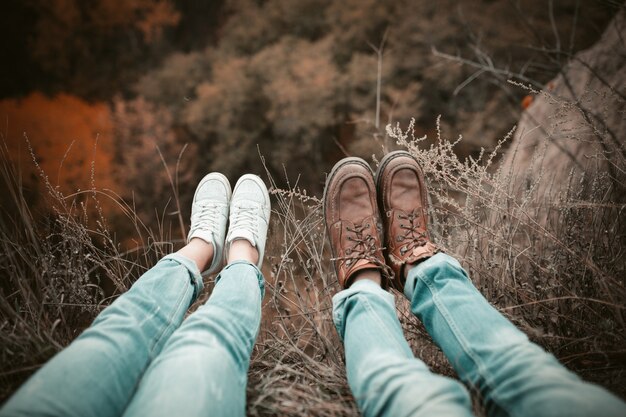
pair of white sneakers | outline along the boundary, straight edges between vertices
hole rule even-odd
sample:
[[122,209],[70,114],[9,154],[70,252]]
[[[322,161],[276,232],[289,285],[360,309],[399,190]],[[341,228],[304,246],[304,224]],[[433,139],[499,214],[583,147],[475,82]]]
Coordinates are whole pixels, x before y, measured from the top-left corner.
[[[260,268],[263,260],[267,233],[271,209],[269,194],[264,182],[256,175],[246,174],[238,180],[233,191],[227,178],[220,173],[214,172],[205,176],[198,185],[193,199],[191,219],[191,227],[188,235],[187,242],[194,238],[199,238],[213,245],[214,255],[211,266],[201,274],[208,275],[220,270],[231,243],[239,239],[245,239],[258,250],[259,258],[256,266]],[[226,233],[228,223],[228,235]]]

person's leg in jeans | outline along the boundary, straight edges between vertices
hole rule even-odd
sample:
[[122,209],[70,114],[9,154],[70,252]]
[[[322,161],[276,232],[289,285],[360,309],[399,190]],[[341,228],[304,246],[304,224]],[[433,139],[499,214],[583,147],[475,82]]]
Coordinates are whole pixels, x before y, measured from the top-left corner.
[[626,416],[626,404],[601,387],[584,381],[561,365],[555,358],[533,343],[509,321],[493,308],[475,288],[458,262],[446,254],[438,254],[409,269],[404,292],[411,302],[411,309],[422,321],[429,333],[444,352],[463,381],[480,392],[490,416],[586,416],[621,417]]
[[333,317],[338,331],[344,342],[348,381],[359,408],[365,416],[471,416],[471,404],[468,392],[460,382],[431,373],[425,364],[414,357],[404,336],[396,314],[393,296],[381,288],[382,272],[386,271],[382,254],[381,240],[376,226],[379,221],[374,182],[372,173],[365,161],[354,158],[347,158],[336,165],[327,181],[324,200],[325,219],[340,285],[345,289],[333,297]]
[[344,342],[348,381],[359,408],[365,416],[471,416],[471,402],[468,392],[459,381],[433,374],[421,360],[415,358],[404,336],[396,313],[393,295],[382,289],[375,279],[360,279],[359,278],[347,289],[334,296],[333,301],[334,319],[338,331]]
[[251,352],[259,330],[264,283],[260,268],[262,262],[270,210],[269,196],[263,182],[256,176],[246,175],[240,179],[234,189],[231,203],[229,232],[226,241],[228,256],[228,264],[220,274],[212,294],[206,304],[190,315],[169,339],[162,352],[150,365],[124,415],[129,416],[245,416],[246,381]]
[[182,321],[186,311],[202,288],[202,280],[197,266],[190,259],[174,254],[164,258],[135,282],[131,289],[100,313],[92,325],[66,348],[54,357],[22,386],[0,411],[0,416],[117,416],[121,414],[133,393],[139,379],[150,362],[159,352],[172,333]]
[[[221,244],[208,244],[205,240],[194,238],[210,223],[213,229],[225,229],[227,217],[213,210],[217,206],[228,209],[230,187],[227,183],[228,196],[225,188],[219,189],[222,180],[210,174],[199,184],[197,195],[207,201],[194,202],[193,212],[202,214],[202,225],[198,226],[199,220],[192,215],[192,231],[188,244],[177,253],[165,257],[135,282],[129,290],[99,314],[93,324],[65,349],[58,354],[28,380],[0,410],[0,416],[119,416],[128,404],[142,375],[152,360],[157,356],[172,333],[181,323],[188,308],[203,288],[200,271],[210,266],[212,270],[220,265]],[[208,206],[214,215],[203,213]],[[208,201],[207,192],[213,200]]]
[[444,254],[435,254],[435,246],[431,243],[427,229],[427,193],[420,167],[407,152],[393,152],[383,158],[377,173],[378,196],[381,208],[386,214],[383,218],[388,261],[394,272],[393,285],[410,299],[413,313],[421,319],[429,333],[444,352],[462,380],[480,393],[490,416],[626,416],[626,405],[604,389],[582,381],[579,377],[565,369],[555,358],[533,343],[511,323],[495,310],[475,288],[457,261]]

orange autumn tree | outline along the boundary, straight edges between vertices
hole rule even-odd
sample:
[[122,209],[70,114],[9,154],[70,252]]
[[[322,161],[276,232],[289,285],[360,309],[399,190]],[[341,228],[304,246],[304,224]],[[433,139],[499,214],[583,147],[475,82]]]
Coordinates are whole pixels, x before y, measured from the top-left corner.
[[[33,206],[39,209],[43,208],[43,197],[46,193],[44,175],[51,186],[57,188],[66,195],[70,195],[80,190],[88,190],[95,186],[100,189],[117,189],[112,173],[113,147],[111,137],[112,130],[108,105],[101,103],[91,104],[73,96],[62,94],[50,98],[38,93],[34,93],[23,99],[8,99],[0,101],[0,117],[3,125],[1,133],[9,151],[9,157],[18,169],[21,176],[26,194]],[[89,201],[86,194],[78,195],[78,201]],[[34,159],[41,169],[40,173],[33,160]],[[104,198],[103,203],[108,204]]]

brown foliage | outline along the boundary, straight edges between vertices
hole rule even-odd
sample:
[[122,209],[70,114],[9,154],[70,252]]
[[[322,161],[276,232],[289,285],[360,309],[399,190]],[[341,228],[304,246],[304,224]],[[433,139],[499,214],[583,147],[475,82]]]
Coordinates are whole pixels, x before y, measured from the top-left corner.
[[103,188],[116,188],[117,184],[113,179],[114,168],[113,161],[114,146],[112,142],[112,128],[108,106],[102,103],[90,104],[76,97],[64,94],[49,98],[36,92],[21,100],[9,99],[0,101],[0,116],[6,123],[2,135],[8,146],[9,156],[15,164],[20,165],[23,184],[28,189],[33,202],[40,196],[45,195],[45,184],[33,163],[33,158],[47,176],[51,184],[67,195],[82,190],[88,190],[96,185]]

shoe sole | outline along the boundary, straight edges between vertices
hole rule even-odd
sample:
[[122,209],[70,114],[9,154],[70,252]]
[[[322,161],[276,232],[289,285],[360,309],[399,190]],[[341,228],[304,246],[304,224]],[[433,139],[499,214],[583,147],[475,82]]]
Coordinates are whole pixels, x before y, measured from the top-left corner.
[[380,213],[385,213],[382,200],[381,185],[381,174],[389,163],[395,158],[404,156],[410,158],[416,162],[418,169],[419,181],[420,185],[424,184],[424,190],[419,190],[424,192],[420,192],[422,203],[422,207],[428,209],[428,192],[422,168],[415,158],[408,152],[400,150],[391,152],[384,156],[379,165],[375,175],[375,180],[378,204]]

